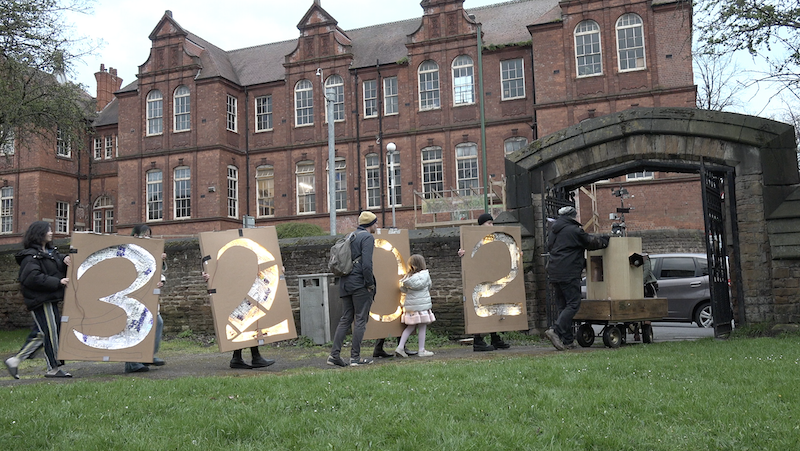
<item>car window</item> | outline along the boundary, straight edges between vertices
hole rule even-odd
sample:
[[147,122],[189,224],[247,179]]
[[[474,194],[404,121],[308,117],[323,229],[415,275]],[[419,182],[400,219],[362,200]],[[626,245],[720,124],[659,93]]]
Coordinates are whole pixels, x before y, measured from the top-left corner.
[[698,263],[699,268],[698,268],[700,271],[700,275],[703,276],[709,275],[707,259],[698,259],[697,263]]
[[665,257],[663,260],[660,273],[660,278],[690,278],[695,276],[695,265],[694,258],[690,257]]

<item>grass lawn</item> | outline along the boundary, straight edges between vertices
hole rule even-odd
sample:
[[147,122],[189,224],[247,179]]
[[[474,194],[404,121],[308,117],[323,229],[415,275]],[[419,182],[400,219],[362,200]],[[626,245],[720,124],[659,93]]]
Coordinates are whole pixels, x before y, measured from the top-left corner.
[[[335,370],[308,369],[253,377],[191,377],[167,380],[121,378],[110,381],[54,381],[0,387],[0,450],[329,450],[334,449],[420,450],[791,450],[800,448],[800,336],[795,334],[768,338],[739,338],[661,343],[584,352],[549,353],[545,355],[508,357],[496,352],[489,359],[429,360]],[[25,331],[0,332],[0,350],[4,358],[16,350],[26,335]],[[185,353],[204,352],[177,340],[164,342],[167,353],[173,345]]]

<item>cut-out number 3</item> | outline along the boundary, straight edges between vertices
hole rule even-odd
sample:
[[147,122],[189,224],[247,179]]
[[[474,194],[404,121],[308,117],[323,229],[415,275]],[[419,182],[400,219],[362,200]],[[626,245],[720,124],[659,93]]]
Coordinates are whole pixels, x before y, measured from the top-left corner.
[[86,258],[79,267],[77,273],[78,280],[91,268],[111,258],[124,258],[131,262],[136,270],[136,278],[126,289],[98,299],[102,302],[111,304],[123,309],[126,314],[126,326],[118,333],[107,337],[84,334],[73,328],[74,335],[83,343],[92,348],[114,350],[123,349],[135,346],[143,341],[153,327],[153,314],[147,307],[136,299],[127,296],[128,294],[138,290],[147,284],[154,275],[156,268],[156,261],[152,254],[145,249],[135,244],[126,244],[104,248],[97,251]]

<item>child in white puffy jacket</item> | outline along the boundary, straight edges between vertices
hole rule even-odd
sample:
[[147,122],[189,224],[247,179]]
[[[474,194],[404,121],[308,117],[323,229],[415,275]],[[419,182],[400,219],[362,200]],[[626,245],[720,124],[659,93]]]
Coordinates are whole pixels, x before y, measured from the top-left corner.
[[430,290],[432,283],[423,255],[415,254],[410,257],[408,262],[409,272],[401,280],[401,291],[406,294],[402,322],[407,325],[401,336],[398,346],[395,351],[395,355],[402,357],[409,357],[404,350],[408,337],[417,329],[419,348],[418,356],[423,357],[431,357],[434,353],[424,349],[427,325],[435,321],[434,313],[431,311],[432,305]]

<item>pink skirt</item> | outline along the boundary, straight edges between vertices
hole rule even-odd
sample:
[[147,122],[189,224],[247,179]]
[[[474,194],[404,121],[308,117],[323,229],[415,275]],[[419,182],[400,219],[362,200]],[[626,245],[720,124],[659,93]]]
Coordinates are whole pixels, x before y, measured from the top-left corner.
[[425,311],[408,311],[402,315],[401,320],[402,323],[407,325],[428,324],[432,323],[436,320],[433,313],[430,309]]

